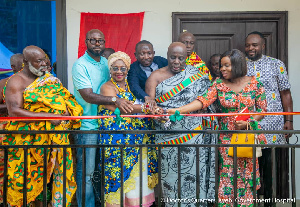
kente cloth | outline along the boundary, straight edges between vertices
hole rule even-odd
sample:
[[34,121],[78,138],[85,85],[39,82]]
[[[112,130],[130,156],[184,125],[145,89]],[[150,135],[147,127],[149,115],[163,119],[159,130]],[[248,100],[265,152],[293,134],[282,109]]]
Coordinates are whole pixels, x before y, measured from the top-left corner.
[[[3,186],[4,170],[4,150],[2,149],[0,149],[0,203],[3,203]],[[2,121],[4,122],[0,122],[0,130],[4,130],[7,123],[7,121]],[[0,134],[0,145],[2,145],[3,139],[5,135],[4,134]]]
[[[248,67],[247,76],[255,76],[257,80],[261,82],[264,86],[267,99],[267,108],[268,112],[283,112],[283,107],[281,98],[280,91],[286,90],[291,88],[291,86],[288,79],[288,75],[285,66],[283,62],[277,59],[267,56],[263,55],[259,60],[253,61],[247,58],[247,69]],[[261,120],[260,124],[263,130],[283,130],[284,122],[284,115],[270,115],[266,116]],[[282,134],[266,134],[267,144],[286,144],[286,140]]]
[[[181,198],[186,198],[180,202],[181,206],[197,206],[199,203],[202,206],[207,206],[206,199],[214,199],[215,195],[214,186],[215,188],[215,149],[210,147],[199,147],[199,153],[198,157],[199,171],[196,170],[197,160],[196,151],[196,147],[181,147],[179,155],[177,147],[164,147],[161,151],[161,177],[163,196],[166,206],[177,206],[179,202],[174,202],[178,197],[178,191],[181,190]],[[211,84],[207,76],[202,73],[195,67],[187,65],[185,70],[168,79],[158,84],[156,88],[156,101],[158,106],[166,109],[173,108],[177,108],[187,104],[195,100],[199,94],[204,94],[207,89]],[[217,121],[208,117],[195,117],[186,116],[182,120],[174,122],[161,122],[155,119],[155,130],[204,130],[208,127],[217,128]],[[169,144],[174,145],[182,143],[187,144],[215,144],[217,138],[217,134],[208,134],[204,133],[198,134],[193,133],[189,134],[160,134],[156,135],[156,144]],[[194,202],[197,197],[196,192],[198,183],[200,187],[199,197],[204,202]],[[178,190],[178,177],[181,177],[181,185]],[[210,113],[212,109],[208,109],[203,113]],[[181,166],[178,166],[178,158],[180,157]],[[199,182],[196,183],[197,173],[199,176]],[[178,173],[178,168],[180,168],[180,176]]]
[[[4,150],[2,149],[0,149],[0,203],[3,203],[3,190],[4,172]],[[0,123],[0,130],[5,130],[6,124],[7,126],[7,121],[3,121],[1,122]],[[4,89],[6,86],[8,80],[15,75],[15,74],[6,79],[6,81],[4,87],[1,92],[2,93],[2,97],[4,97]],[[0,134],[0,145],[2,145],[3,144],[3,140],[5,136],[5,134]],[[1,114],[0,116],[2,117],[6,117],[7,115],[7,111],[5,114]],[[3,98],[3,104],[5,104],[5,100]]]
[[[64,114],[67,109],[71,116],[81,116],[83,112],[82,108],[76,101],[72,94],[63,86],[59,80],[47,72],[44,76],[38,78],[25,89],[23,93],[24,102],[23,109],[37,113],[42,112],[58,114]],[[76,190],[76,184],[73,172],[73,162],[71,148],[66,148],[66,156],[64,157],[62,148],[47,149],[47,184],[53,175],[52,198],[52,206],[62,206],[63,200],[63,162],[66,162],[66,194],[67,206],[71,206],[71,200]],[[8,175],[7,198],[8,203],[12,206],[23,206],[23,190],[24,168],[24,150],[21,148],[8,148]],[[43,191],[43,176],[44,148],[29,148],[27,160],[27,203],[34,201],[39,194]],[[3,141],[3,145],[70,145],[68,134],[7,134]],[[9,121],[5,129],[10,131],[15,130],[41,130],[66,130],[80,127],[80,120],[71,120],[68,122],[63,122],[59,125],[55,126],[48,121],[39,121],[27,123],[20,121]]]
[[[212,85],[204,95],[197,97],[202,103],[204,108],[208,106],[216,100],[218,101],[221,107],[221,113],[237,113],[246,107],[247,107],[250,113],[257,112],[266,112],[267,103],[264,89],[261,83],[256,80],[253,76],[251,80],[238,94],[233,91],[224,83],[222,79],[218,78],[214,81]],[[219,206],[233,206],[234,202],[234,164],[233,157],[228,155],[228,151],[229,147],[219,147],[219,183],[218,192]],[[252,158],[245,158],[237,157],[237,198],[238,206],[244,207],[249,206],[253,206],[253,167],[254,167]],[[222,116],[219,120],[219,125],[222,130],[236,130],[234,123],[236,118],[233,116]],[[232,133],[220,134],[218,144],[230,144]],[[256,159],[256,189],[260,189],[260,179],[258,159]],[[266,144],[266,139],[264,134],[258,134],[259,144]],[[252,122],[251,120],[250,124],[253,130],[258,130],[260,127],[257,122]]]
[[192,54],[186,58],[186,65],[190,65],[195,67],[199,69],[198,70],[204,74],[208,75],[210,82],[212,79],[212,77],[209,70],[205,64],[205,62],[200,58],[201,57],[197,55],[196,52],[192,52]]
[[[142,154],[143,166],[146,164],[147,169],[142,168],[143,180],[143,206],[150,206],[155,200],[154,192],[153,189],[158,181],[157,172],[157,156],[155,148],[143,148],[142,153],[140,152],[140,148],[126,147],[123,148],[123,171],[124,180],[121,179],[121,152],[120,148],[112,147],[105,147],[105,157],[104,161],[105,179],[104,185],[105,193],[105,200],[106,206],[120,205],[120,200],[121,182],[123,183],[123,187],[125,206],[139,206],[139,183],[137,179],[140,175],[140,154]],[[149,118],[135,118],[123,117],[123,121],[118,124],[115,122],[115,118],[109,118],[99,119],[99,126],[100,130],[142,130],[149,129],[152,122]],[[99,143],[107,145],[111,144],[118,145],[124,145],[128,144],[132,145],[139,144],[155,144],[155,139],[154,135],[146,134],[130,134],[124,133],[122,134],[101,134],[99,138]],[[118,97],[133,101],[135,100],[135,98],[127,86],[127,91],[119,91]],[[108,115],[116,115],[112,112],[101,105],[99,107],[99,115],[107,116]],[[101,173],[101,160],[99,168]],[[100,155],[102,155],[101,148],[100,150]],[[133,193],[134,190],[137,193]]]

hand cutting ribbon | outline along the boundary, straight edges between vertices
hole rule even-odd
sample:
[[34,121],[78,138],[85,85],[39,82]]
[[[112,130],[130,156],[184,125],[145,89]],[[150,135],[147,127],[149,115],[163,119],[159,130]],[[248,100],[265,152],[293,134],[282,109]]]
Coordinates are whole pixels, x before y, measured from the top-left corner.
[[120,117],[121,113],[119,109],[117,107],[114,112],[114,113],[116,116],[115,121],[118,126],[120,123],[126,121],[124,119]]
[[176,110],[174,114],[169,117],[170,120],[174,122],[182,120],[184,116],[179,114],[181,113],[177,110]]

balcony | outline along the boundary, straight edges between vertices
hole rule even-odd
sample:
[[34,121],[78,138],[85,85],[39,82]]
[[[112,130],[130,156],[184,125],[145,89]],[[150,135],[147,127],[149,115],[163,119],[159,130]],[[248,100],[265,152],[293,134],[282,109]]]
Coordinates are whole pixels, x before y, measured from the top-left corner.
[[[161,159],[158,159],[158,185],[155,190],[156,200],[155,206],[164,206],[164,203],[173,202],[181,206],[181,203],[186,202],[196,203],[198,207],[206,203],[211,205],[219,203],[218,194],[218,188],[215,187],[215,196],[209,199],[201,197],[200,179],[200,171],[199,160],[201,149],[208,148],[215,149],[214,173],[211,173],[215,175],[219,174],[218,166],[219,160],[218,152],[220,147],[228,147],[231,145],[213,144],[198,144],[162,145],[158,144],[154,145],[89,145],[26,145],[22,146],[16,145],[9,145],[1,146],[4,152],[4,175],[7,175],[8,168],[7,164],[9,149],[23,149],[24,157],[24,165],[26,166],[28,162],[28,153],[30,153],[30,149],[43,149],[44,157],[47,157],[47,149],[60,149],[63,153],[63,158],[67,157],[67,149],[72,148],[74,155],[77,148],[83,148],[83,161],[86,157],[85,152],[87,148],[93,148],[102,149],[99,156],[104,158],[105,148],[110,147],[120,148],[121,152],[121,160],[123,160],[123,152],[125,147],[133,147],[141,149],[155,148],[158,154],[158,158],[161,158],[161,154],[162,149],[173,147],[180,155],[185,148],[193,148],[195,152],[196,166],[196,180],[196,191],[195,195],[189,195],[188,198],[183,196],[182,190],[177,190],[176,200],[165,196],[161,189],[162,184],[161,180],[162,176],[162,164]],[[296,173],[295,162],[295,150],[300,147],[297,142],[296,144],[274,145],[268,145],[272,152],[272,174],[273,180],[272,199],[265,199],[258,197],[254,194],[253,200],[254,206],[261,206],[263,202],[269,202],[273,201],[273,204],[277,206],[297,206],[296,193],[296,189],[297,185],[295,177]],[[145,134],[190,133],[203,133],[208,134],[231,133],[241,133],[245,131],[200,130],[194,131],[189,130],[171,131],[157,131],[153,130],[135,131],[80,131],[76,130],[70,131],[8,131],[2,130],[0,134],[39,134],[43,133],[50,134],[59,134],[66,133],[70,134],[71,144],[74,135],[81,133],[86,134],[121,134],[125,133],[134,134],[140,133]],[[276,186],[279,182],[276,180],[275,163],[275,148],[284,148],[289,149],[289,154],[290,160],[289,165],[290,169],[289,182],[289,187],[290,191],[289,196],[286,200],[276,197]],[[96,199],[99,206],[104,206],[104,191],[104,185],[99,184],[104,182],[104,169],[103,167],[94,171],[92,179],[94,184]],[[234,206],[237,206],[238,195],[237,188],[237,157],[234,156],[234,174],[233,178],[234,184],[234,198],[232,202]],[[256,147],[265,147],[265,145],[247,145],[253,147],[253,189],[256,193],[256,175],[255,171],[256,167]],[[8,206],[7,201],[7,187],[9,183],[7,177],[8,176],[4,176],[3,189],[3,206]],[[67,163],[64,159],[63,164],[63,197],[66,198],[66,173]],[[259,133],[282,134],[288,133],[295,134],[299,134],[300,130],[293,130],[289,131],[258,131]],[[43,189],[46,189],[47,183],[47,160],[44,158],[43,175]],[[177,185],[177,189],[182,189],[183,178],[178,175]],[[27,206],[27,191],[23,190],[23,206]],[[43,190],[43,206],[47,206],[47,191]],[[143,178],[139,179],[140,195],[142,195]],[[177,161],[177,166],[181,166],[184,161],[179,155]],[[219,176],[214,176],[213,181],[216,187],[219,181]],[[24,176],[22,185],[24,189],[27,187],[23,183],[27,183],[27,176]],[[245,147],[245,145],[233,145],[235,155],[237,152],[236,147]],[[85,192],[85,178],[82,181],[82,192]],[[83,193],[82,198],[83,206],[85,206],[85,197]],[[28,169],[23,167],[24,174],[28,174]],[[123,194],[123,182],[121,182],[121,195]],[[77,206],[76,202],[73,198],[72,206]],[[120,203],[123,203],[124,198],[120,195]],[[82,162],[82,169],[85,169],[86,163]],[[66,206],[66,200],[63,199],[62,206]],[[100,166],[104,166],[104,159],[101,160]],[[139,162],[139,169],[142,170],[142,162]],[[249,133],[258,133],[257,131],[248,130]],[[123,168],[121,168],[121,177],[124,176]],[[180,167],[176,170],[180,175]],[[140,207],[142,200],[142,196],[140,196]],[[85,170],[83,170],[83,177],[85,177]],[[123,167],[123,162],[120,163]],[[140,160],[142,155],[140,153]],[[140,172],[140,178],[142,175]]]

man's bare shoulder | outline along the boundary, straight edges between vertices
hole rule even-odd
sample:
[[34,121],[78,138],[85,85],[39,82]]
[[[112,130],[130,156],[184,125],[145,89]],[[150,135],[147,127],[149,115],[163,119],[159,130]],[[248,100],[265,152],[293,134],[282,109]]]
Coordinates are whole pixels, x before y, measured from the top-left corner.
[[6,83],[9,78],[10,77],[0,80],[0,89],[1,91],[4,87]]
[[26,88],[26,86],[24,84],[27,82],[26,79],[23,74],[19,73],[18,73],[14,75],[7,81],[7,89],[12,88]]
[[154,71],[153,71],[149,77],[150,78],[154,78],[161,77],[161,75],[165,74],[167,71],[167,66],[162,68],[161,68]]
[[157,75],[160,75],[166,73],[168,69],[168,66],[167,66],[165,67],[164,67],[154,71],[153,73]]

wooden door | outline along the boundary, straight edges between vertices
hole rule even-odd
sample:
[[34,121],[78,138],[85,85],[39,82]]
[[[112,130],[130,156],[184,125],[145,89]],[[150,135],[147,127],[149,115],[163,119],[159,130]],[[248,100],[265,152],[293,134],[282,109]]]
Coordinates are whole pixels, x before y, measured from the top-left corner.
[[184,31],[188,31],[194,34],[196,38],[195,50],[206,63],[212,54],[225,52],[227,50],[234,49],[238,49],[244,52],[245,38],[247,34],[253,31],[259,31],[264,35],[266,42],[266,47],[264,54],[280,59],[287,65],[287,12],[264,12],[260,13],[256,12],[244,12],[240,13],[236,12],[223,12],[217,13],[214,12],[210,13],[172,13],[173,23],[173,41],[177,41],[180,33]]

